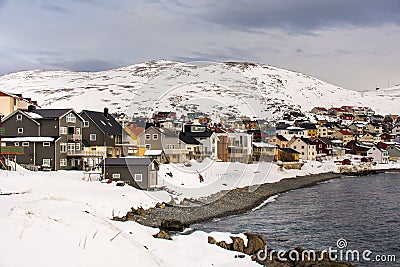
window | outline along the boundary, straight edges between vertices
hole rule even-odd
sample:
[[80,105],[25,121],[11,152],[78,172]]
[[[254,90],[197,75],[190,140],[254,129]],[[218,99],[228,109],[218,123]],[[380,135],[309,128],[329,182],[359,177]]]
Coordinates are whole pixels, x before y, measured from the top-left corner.
[[25,147],[29,147],[29,142],[22,142],[22,146]]
[[18,147],[19,146],[19,142],[15,142],[14,145],[14,146]]
[[322,148],[322,144],[319,144],[319,148]]
[[135,174],[134,177],[135,182],[142,182],[142,174]]
[[81,150],[81,143],[76,143],[76,150],[79,151]]
[[76,117],[71,113],[69,113],[66,118],[66,121],[69,123],[75,123],[76,121]]
[[17,133],[19,134],[23,134],[24,130],[23,128],[17,128]]
[[83,121],[82,124],[83,129],[84,128],[88,128],[89,126],[89,121]]
[[77,135],[81,135],[81,128],[75,128],[75,132]]
[[150,140],[151,136],[150,134],[146,134],[145,137],[146,140]]
[[153,140],[158,140],[158,134],[153,134]]
[[97,137],[96,138],[96,134],[90,134],[90,141],[96,141]]
[[67,144],[65,143],[60,143],[60,153],[66,153],[67,151]]
[[120,179],[120,173],[113,173],[112,176],[113,179]]
[[304,149],[306,147],[302,146],[301,145],[301,149]]
[[67,165],[67,159],[60,159],[60,167],[66,167]]
[[51,159],[43,159],[42,164],[43,165],[50,166],[51,164]]
[[60,127],[60,135],[64,135],[67,134],[67,127]]
[[18,121],[22,121],[22,115],[20,114],[19,113],[16,117],[17,122]]
[[43,142],[43,147],[50,147],[50,142]]
[[168,149],[175,149],[175,144],[167,144],[166,147]]
[[68,151],[75,151],[75,143],[68,143]]
[[297,148],[297,146],[294,146],[295,151]]
[[146,149],[150,150],[151,149],[151,145],[150,144],[146,144]]

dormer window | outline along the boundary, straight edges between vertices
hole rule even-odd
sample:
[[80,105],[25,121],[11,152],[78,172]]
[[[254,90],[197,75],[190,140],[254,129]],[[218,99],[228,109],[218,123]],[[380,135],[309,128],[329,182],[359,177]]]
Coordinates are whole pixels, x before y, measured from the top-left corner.
[[75,116],[71,113],[69,113],[66,117],[66,121],[69,123],[76,123],[76,116]]

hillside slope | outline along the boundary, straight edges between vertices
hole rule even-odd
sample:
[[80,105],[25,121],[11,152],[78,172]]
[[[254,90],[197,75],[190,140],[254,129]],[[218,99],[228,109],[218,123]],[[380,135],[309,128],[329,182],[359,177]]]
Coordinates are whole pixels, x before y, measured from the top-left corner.
[[326,107],[348,105],[370,106],[383,114],[400,113],[400,105],[398,105],[400,90],[399,86],[374,92],[363,93],[344,89],[300,73],[261,64],[243,63],[192,64],[170,61],[152,61],[122,68],[99,72],[43,71],[24,71],[8,74],[0,77],[0,89],[13,93],[23,93],[24,97],[29,97],[38,101],[42,107],[72,107],[79,111],[83,109],[102,110],[106,105],[113,112],[124,112],[130,115],[147,115],[155,110],[174,110],[178,113],[193,111],[205,111],[209,113],[215,118],[225,115],[244,115],[263,118],[278,117],[285,111],[296,110],[307,111],[317,105]]

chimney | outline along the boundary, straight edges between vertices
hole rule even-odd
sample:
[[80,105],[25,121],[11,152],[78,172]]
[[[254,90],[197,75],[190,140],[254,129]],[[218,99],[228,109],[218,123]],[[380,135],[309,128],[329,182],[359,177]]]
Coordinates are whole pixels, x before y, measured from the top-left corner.
[[104,117],[108,118],[109,112],[108,108],[104,108]]
[[28,112],[31,112],[36,109],[36,106],[34,105],[29,105],[28,108]]

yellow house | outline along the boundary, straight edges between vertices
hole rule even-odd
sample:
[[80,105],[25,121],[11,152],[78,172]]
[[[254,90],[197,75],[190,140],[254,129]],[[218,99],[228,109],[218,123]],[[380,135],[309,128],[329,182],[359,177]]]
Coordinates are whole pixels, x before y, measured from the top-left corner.
[[144,156],[145,150],[146,152],[145,137],[144,138],[145,129],[142,127],[138,127],[137,125],[133,124],[128,124],[124,129],[135,142],[136,146],[135,146],[133,155],[136,156]]
[[37,103],[33,101],[33,102],[29,99],[25,99],[21,97],[23,96],[11,94],[3,91],[0,91],[0,113],[4,116],[6,116],[19,109],[22,110],[28,110],[29,105],[37,105]]

